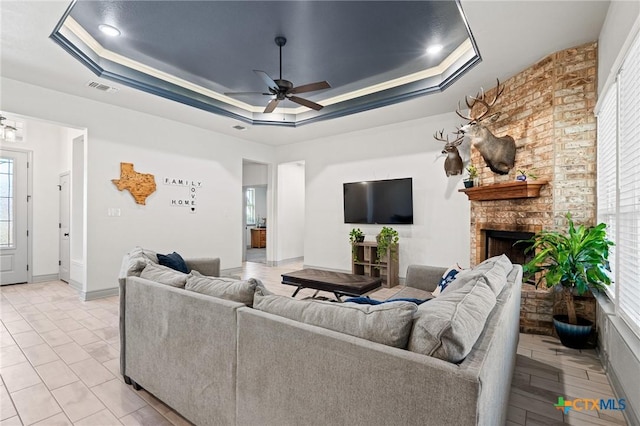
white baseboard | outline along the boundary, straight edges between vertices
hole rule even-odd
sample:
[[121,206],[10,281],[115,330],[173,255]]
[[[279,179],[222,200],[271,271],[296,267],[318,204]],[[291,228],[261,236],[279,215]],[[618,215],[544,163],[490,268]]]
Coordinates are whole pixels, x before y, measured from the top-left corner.
[[99,290],[87,292],[81,292],[80,295],[81,300],[87,301],[119,295],[119,287],[114,287],[114,288]]
[[72,287],[72,288],[80,293],[82,293],[83,288],[82,283],[79,282],[72,279],[70,279],[68,284]]
[[305,258],[301,256],[301,257],[290,258],[277,261],[266,261],[265,263],[266,265],[271,267],[276,266],[280,266],[285,264],[294,262],[298,262],[304,259]]
[[58,281],[59,279],[59,275],[57,274],[46,274],[44,275],[36,275],[32,276],[31,284],[32,283],[39,283],[51,281]]

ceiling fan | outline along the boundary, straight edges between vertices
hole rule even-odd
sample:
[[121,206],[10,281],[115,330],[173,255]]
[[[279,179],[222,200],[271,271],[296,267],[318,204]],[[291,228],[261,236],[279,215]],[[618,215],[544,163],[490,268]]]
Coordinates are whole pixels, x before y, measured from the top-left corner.
[[223,93],[226,95],[231,96],[255,94],[261,94],[271,96],[275,96],[266,106],[264,113],[270,113],[274,111],[279,102],[286,99],[317,111],[323,108],[323,106],[310,100],[294,96],[297,94],[326,89],[331,87],[327,81],[316,82],[295,87],[292,82],[282,79],[282,48],[286,43],[287,39],[281,36],[275,37],[275,43],[279,46],[280,54],[280,74],[279,79],[275,80],[270,77],[266,72],[258,70],[253,70],[267,85],[268,89],[268,93],[256,92],[239,92]]

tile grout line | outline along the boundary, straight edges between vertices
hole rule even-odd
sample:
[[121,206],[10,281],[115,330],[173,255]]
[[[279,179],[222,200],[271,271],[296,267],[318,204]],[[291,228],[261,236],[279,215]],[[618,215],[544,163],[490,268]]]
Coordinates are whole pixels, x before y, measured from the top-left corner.
[[[125,417],[130,415],[148,406],[152,408],[156,412],[168,421],[169,423],[174,424],[171,420],[157,410],[154,406],[150,404],[143,398],[137,395],[141,399],[145,402],[145,406],[141,407],[138,409],[119,418],[104,402],[103,400],[96,395],[92,388],[87,385],[79,376],[77,381],[80,381],[91,393],[104,407],[104,408],[95,413],[90,414],[82,418],[75,421],[78,422],[98,413],[99,412],[105,409],[111,413],[121,424],[120,420]],[[46,383],[41,375],[38,371],[35,365],[33,365],[30,359],[26,355],[23,348],[16,342],[15,347],[16,345],[24,357],[41,381],[41,382],[50,395],[56,402],[56,403],[61,410],[61,412],[37,421],[43,421],[55,416],[61,413],[65,416],[70,423],[72,423],[62,405],[55,395],[51,389],[49,389]],[[42,336],[40,332],[33,328],[31,323],[28,319],[24,318],[23,314],[15,307],[11,301],[9,301],[13,308],[21,317],[23,321],[27,322],[32,329],[38,336],[42,338]],[[9,391],[5,383],[5,390],[6,388],[8,393],[12,404],[13,405],[18,417],[23,425],[24,423],[21,418]],[[54,347],[45,339],[43,339],[44,343],[55,352]],[[90,309],[83,310],[94,318],[100,320],[102,319],[98,318],[90,312],[86,312],[92,310]],[[71,365],[61,358],[59,359],[68,367]],[[107,341],[100,338],[100,341],[106,343],[104,344],[111,345]],[[62,332],[66,335],[67,334],[56,325],[56,330],[60,330]],[[4,320],[0,320],[5,328],[6,330],[6,324]],[[8,331],[15,343],[15,339],[12,337],[15,335],[7,330]],[[120,381],[117,376],[110,380],[116,380]],[[83,328],[92,332],[94,330],[90,330],[83,325]],[[29,302],[30,304],[38,309],[36,305]],[[103,363],[96,360],[98,362],[104,367]],[[40,312],[46,316],[46,313],[40,311]],[[82,348],[84,346],[77,344]],[[48,319],[53,322],[55,320]],[[91,359],[96,359],[91,356]],[[81,325],[83,324],[79,321],[78,321]],[[68,386],[64,385],[60,387]],[[72,339],[76,344],[75,340]],[[19,319],[15,321],[20,321]],[[108,368],[107,370],[111,372]],[[30,388],[28,387],[23,389]],[[3,382],[4,385],[4,379]],[[47,302],[50,303],[52,302]],[[109,327],[104,327],[107,328]],[[15,333],[18,334],[20,333]],[[54,362],[56,361],[51,361]],[[75,383],[77,382],[72,382]],[[37,385],[32,385],[35,386]]]
[[0,375],[0,379],[2,382],[3,387],[4,387],[7,394],[8,395],[15,412],[16,412],[16,415],[22,424],[24,425],[24,423],[16,406],[6,384],[2,375]]

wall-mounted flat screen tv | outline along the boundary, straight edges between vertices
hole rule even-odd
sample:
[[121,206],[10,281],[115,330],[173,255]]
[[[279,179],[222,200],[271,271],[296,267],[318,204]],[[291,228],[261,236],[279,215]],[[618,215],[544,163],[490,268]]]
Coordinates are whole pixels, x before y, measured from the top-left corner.
[[412,178],[404,178],[400,179],[381,180],[361,182],[343,183],[344,205],[344,222],[360,224],[413,224]]

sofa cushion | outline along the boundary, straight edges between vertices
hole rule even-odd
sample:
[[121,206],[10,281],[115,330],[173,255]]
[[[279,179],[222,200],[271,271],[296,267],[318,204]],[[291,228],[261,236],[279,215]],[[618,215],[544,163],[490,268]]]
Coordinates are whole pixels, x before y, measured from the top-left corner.
[[492,289],[488,286],[484,277],[480,277],[456,291],[446,291],[438,297],[420,306],[414,322],[408,345],[408,350],[455,363],[460,362],[468,355],[484,328],[486,320],[496,303],[496,299]]
[[152,251],[143,249],[140,247],[135,247],[126,255],[126,261],[123,261],[123,271],[121,272],[121,276],[139,276],[146,265],[151,263],[156,264],[158,263],[157,254]]
[[394,347],[405,348],[411,330],[412,320],[418,306],[413,303],[401,301],[377,305],[361,305],[353,303],[338,303],[314,300],[298,300],[286,296],[274,295],[263,296],[256,294],[254,308],[263,311],[308,324],[317,326]]
[[163,284],[169,285],[175,287],[184,288],[189,275],[177,271],[165,266],[148,263],[141,272],[140,277]]
[[248,280],[240,280],[231,278],[203,276],[195,270],[187,278],[185,289],[210,296],[242,303],[248,306],[252,306],[254,301],[254,294],[258,285],[262,285],[259,280],[252,278]]
[[181,255],[174,251],[175,252],[165,255],[161,254],[157,254],[159,264],[170,268],[183,273],[188,274],[190,271]]
[[507,280],[507,276],[511,270],[513,266],[511,262],[505,254],[493,257],[485,260],[471,269],[464,270],[457,274],[455,280],[446,288],[445,292],[455,291],[463,287],[470,282],[474,282],[480,277],[484,276],[488,285],[496,295],[500,293],[506,284]]
[[416,299],[427,300],[433,298],[432,292],[416,288],[406,286],[398,292],[391,297],[394,299]]

